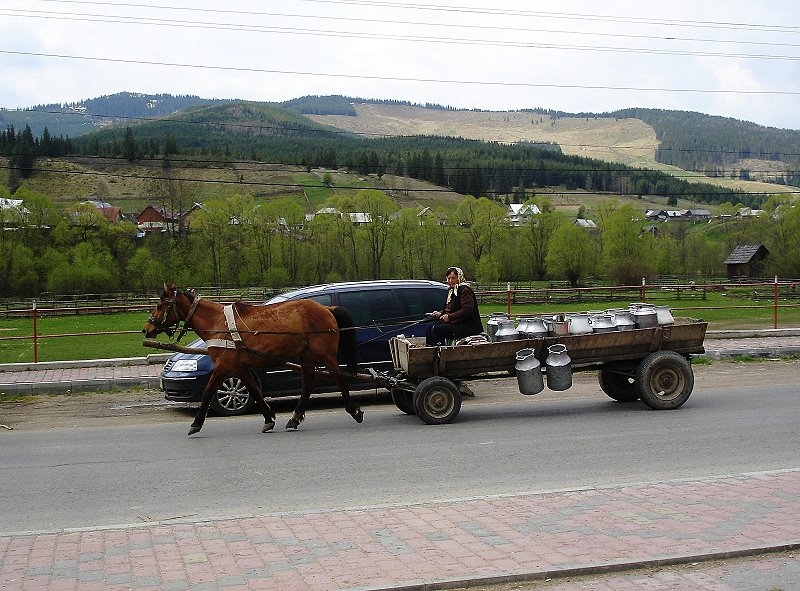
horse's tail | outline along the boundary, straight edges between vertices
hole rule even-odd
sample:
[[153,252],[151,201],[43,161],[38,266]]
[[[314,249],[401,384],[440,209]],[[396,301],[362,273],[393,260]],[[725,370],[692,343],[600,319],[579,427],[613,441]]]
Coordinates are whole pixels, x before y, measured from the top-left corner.
[[358,355],[356,333],[353,319],[351,315],[346,309],[339,306],[331,306],[329,308],[337,322],[340,331],[339,352],[343,355],[348,371],[352,374],[356,374],[358,369]]

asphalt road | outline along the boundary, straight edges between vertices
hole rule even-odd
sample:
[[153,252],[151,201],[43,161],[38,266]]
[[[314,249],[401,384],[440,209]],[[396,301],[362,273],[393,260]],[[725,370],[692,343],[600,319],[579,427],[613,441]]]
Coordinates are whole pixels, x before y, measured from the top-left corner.
[[[533,397],[491,395],[502,387],[489,381],[478,383],[475,399],[467,398],[456,423],[430,427],[388,405],[368,406],[364,423],[359,425],[341,410],[312,410],[298,432],[260,433],[261,416],[209,419],[199,435],[186,437],[190,415],[179,413],[177,422],[6,432],[0,447],[0,532],[12,532],[135,523],[186,517],[208,517],[367,506],[685,478],[691,478],[797,467],[800,444],[800,398],[791,376],[769,383],[730,375],[723,383],[700,376],[690,401],[675,411],[651,411],[640,403],[619,404],[598,393],[596,381],[587,375],[564,393],[545,392]],[[279,414],[279,426],[290,416]]]

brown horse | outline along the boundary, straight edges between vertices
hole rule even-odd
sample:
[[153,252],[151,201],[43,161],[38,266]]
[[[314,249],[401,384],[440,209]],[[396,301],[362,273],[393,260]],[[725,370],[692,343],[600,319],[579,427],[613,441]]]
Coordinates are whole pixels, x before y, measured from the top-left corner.
[[341,348],[350,375],[357,372],[356,336],[351,316],[344,308],[328,307],[311,300],[292,300],[270,305],[251,305],[239,302],[229,306],[203,299],[192,290],[179,290],[174,283],[170,288],[165,284],[159,301],[143,328],[144,337],[151,338],[162,332],[172,337],[179,323],[184,323],[178,338],[190,328],[205,342],[215,366],[203,394],[203,399],[188,434],[192,435],[201,430],[213,395],[227,376],[239,376],[254,396],[257,406],[264,416],[265,422],[262,432],[270,431],[275,425],[275,414],[264,398],[251,369],[258,367],[279,367],[298,358],[301,366],[302,392],[291,418],[286,425],[286,429],[296,429],[303,420],[307,403],[313,387],[316,363],[320,360],[340,388],[346,411],[360,424],[363,420],[363,412],[351,399],[349,393],[349,378],[338,366],[338,353]]

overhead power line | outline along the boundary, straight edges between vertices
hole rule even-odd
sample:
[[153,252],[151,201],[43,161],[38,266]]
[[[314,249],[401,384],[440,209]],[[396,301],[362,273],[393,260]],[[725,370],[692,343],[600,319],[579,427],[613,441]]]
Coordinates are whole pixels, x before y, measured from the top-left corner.
[[[669,27],[691,27],[695,28],[799,34],[800,27],[752,22],[707,21],[636,17],[622,15],[573,13],[515,9],[504,9],[487,7],[445,6],[441,5],[369,0],[297,0],[297,3],[365,7],[373,9],[387,8],[446,15],[459,14],[473,14],[495,16],[508,16],[528,18],[544,18],[557,20],[624,23],[639,25],[653,25]],[[161,4],[124,2],[123,3],[88,0],[43,0],[51,4],[83,5],[88,6],[105,6],[199,13],[250,16],[293,16],[302,18],[329,19],[334,20],[338,17],[318,14],[291,14],[249,10],[244,11],[221,8],[210,8],[165,5]],[[382,20],[377,22],[442,26],[472,26],[448,23],[444,18],[442,23],[433,23],[429,20],[409,22],[408,21]],[[374,22],[369,19],[355,18],[359,21]],[[341,17],[348,20],[351,17]]]
[[[152,5],[134,5],[139,8],[223,14],[227,16],[251,17],[255,16],[310,20],[341,21],[347,24],[347,30],[328,30],[256,24],[252,22],[239,23],[187,20],[106,14],[45,11],[26,9],[0,9],[0,13],[15,17],[150,26],[161,26],[261,33],[323,36],[434,43],[529,48],[536,48],[615,52],[623,53],[634,52],[669,55],[686,55],[751,59],[795,60],[800,57],[787,55],[749,54],[728,52],[669,49],[651,49],[639,47],[600,47],[596,45],[571,45],[525,41],[513,41],[506,38],[510,33],[588,36],[663,42],[687,42],[719,45],[732,43],[755,46],[797,48],[800,44],[769,41],[751,41],[743,39],[717,39],[682,37],[669,34],[629,34],[588,31],[496,26],[429,22],[321,15],[303,15],[275,12],[250,12],[167,7]],[[353,28],[354,23],[374,25],[398,25],[410,27],[444,28],[471,31],[501,32],[503,39],[487,39],[463,38],[360,32]],[[115,4],[81,2],[87,4],[120,7]]]
[[321,77],[403,82],[509,87],[538,88],[549,88],[646,92],[700,93],[715,94],[764,95],[780,95],[791,96],[800,95],[800,91],[776,90],[718,89],[683,88],[648,88],[628,86],[541,83],[525,82],[465,80],[349,74],[248,67],[198,64],[145,60],[131,60],[103,57],[70,55],[36,52],[17,51],[0,49],[0,54],[28,56],[122,64],[200,69],[205,70],[242,72]]

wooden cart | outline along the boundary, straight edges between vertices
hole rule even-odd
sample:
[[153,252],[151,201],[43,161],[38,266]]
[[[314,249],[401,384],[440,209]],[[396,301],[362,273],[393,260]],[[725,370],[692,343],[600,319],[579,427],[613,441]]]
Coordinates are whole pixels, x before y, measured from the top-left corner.
[[610,397],[621,402],[631,402],[639,399],[654,410],[679,408],[691,395],[694,383],[690,355],[704,353],[703,342],[707,327],[705,321],[676,317],[674,324],[622,331],[576,335],[557,336],[501,342],[485,342],[453,346],[427,347],[423,338],[393,338],[390,343],[395,371],[390,375],[377,375],[378,382],[391,390],[393,402],[403,412],[416,415],[427,424],[442,424],[452,422],[460,411],[462,382],[501,375],[514,375],[517,351],[532,348],[546,375],[545,363],[549,345],[564,344],[570,357],[572,372],[598,370],[599,387]]

